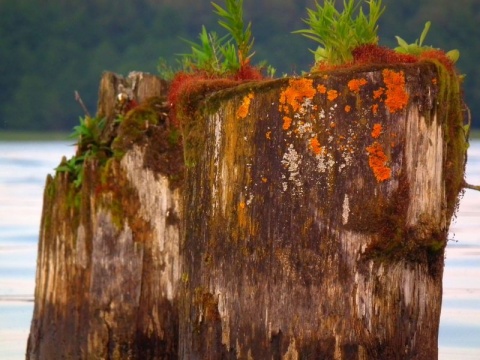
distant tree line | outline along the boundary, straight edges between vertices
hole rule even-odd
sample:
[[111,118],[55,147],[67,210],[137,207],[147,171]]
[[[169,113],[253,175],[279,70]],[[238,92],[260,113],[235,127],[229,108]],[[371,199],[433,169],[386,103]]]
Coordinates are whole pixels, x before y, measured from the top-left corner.
[[[157,66],[160,56],[174,65],[178,54],[189,52],[189,46],[179,38],[195,40],[204,24],[208,29],[221,32],[209,1],[189,0],[81,0],[0,0],[0,130],[70,131],[84,112],[74,99],[74,91],[78,91],[91,113],[95,112],[99,79],[103,71],[112,71],[126,75],[133,70],[157,73]],[[459,70],[467,75],[465,82],[465,98],[471,109],[474,119],[480,117],[480,68],[477,64],[480,54],[480,2],[476,0],[460,0],[455,2],[444,0],[404,1],[384,0],[386,10],[380,21],[380,44],[392,47],[396,46],[395,35],[412,42],[419,37],[426,20],[432,20],[432,27],[424,44],[448,50],[455,48],[460,50]],[[301,19],[306,17],[306,8],[314,7],[314,0],[244,0],[245,19],[252,22],[252,29],[255,40],[253,63],[265,60],[277,69],[276,76],[298,74],[308,71],[314,60],[310,51],[316,44],[297,34],[290,32],[306,27]]]

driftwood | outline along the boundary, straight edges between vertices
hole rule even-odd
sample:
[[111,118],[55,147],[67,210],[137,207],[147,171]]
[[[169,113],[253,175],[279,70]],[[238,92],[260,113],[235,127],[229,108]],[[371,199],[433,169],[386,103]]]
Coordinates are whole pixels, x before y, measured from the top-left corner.
[[[113,147],[113,156],[106,161],[86,160],[82,187],[75,190],[67,173],[47,179],[39,249],[34,313],[27,351],[27,359],[309,359],[433,359],[437,357],[444,252],[449,227],[463,183],[466,150],[458,85],[448,73],[431,63],[338,71],[315,76],[248,83],[218,91],[195,95],[181,103],[190,110],[181,114],[183,144],[174,142],[177,129],[167,120],[133,122],[134,113],[161,115],[165,85],[155,77],[136,75],[138,83],[107,73],[101,81],[99,113],[109,119],[102,139]],[[114,119],[119,115],[119,90],[138,105],[119,125]]]

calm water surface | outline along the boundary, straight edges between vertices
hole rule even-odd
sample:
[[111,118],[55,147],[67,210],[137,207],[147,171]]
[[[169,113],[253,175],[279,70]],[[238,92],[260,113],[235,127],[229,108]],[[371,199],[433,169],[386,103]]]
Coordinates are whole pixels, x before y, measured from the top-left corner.
[[[37,246],[42,204],[43,189],[46,175],[52,173],[63,155],[70,157],[74,150],[68,143],[58,142],[44,143],[24,142],[18,143],[0,142],[0,360],[17,360],[25,358],[25,350],[33,308],[33,300]],[[457,218],[451,228],[450,240],[447,247],[439,346],[440,350],[440,359],[480,359],[480,193],[468,189],[463,196]],[[473,141],[469,150],[469,161],[467,167],[467,180],[473,184],[480,184],[480,141]]]

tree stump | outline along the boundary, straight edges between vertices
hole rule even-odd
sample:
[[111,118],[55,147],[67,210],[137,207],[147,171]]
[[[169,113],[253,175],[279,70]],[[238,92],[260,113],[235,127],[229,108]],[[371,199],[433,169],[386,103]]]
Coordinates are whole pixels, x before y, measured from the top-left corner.
[[458,79],[432,61],[413,64],[375,66],[341,70],[304,77],[245,83],[212,93],[209,80],[182,100],[181,124],[183,144],[177,142],[177,128],[162,118],[158,100],[163,88],[153,86],[141,101],[127,94],[128,99],[140,104],[118,124],[114,119],[118,106],[118,76],[103,77],[98,112],[109,119],[102,139],[112,147],[112,156],[105,160],[87,159],[81,189],[74,189],[70,178],[63,173],[47,180],[39,250],[35,304],[27,358],[124,359],[435,359],[438,355],[438,333],[441,304],[444,255],[450,221],[454,213],[463,182],[466,146]]
[[[88,158],[84,164],[84,178],[80,188],[75,188],[68,173],[57,173],[54,178],[48,177],[45,192],[38,256],[34,311],[27,351],[27,359],[177,359],[178,331],[177,290],[181,272],[179,253],[181,209],[181,196],[180,179],[183,159],[181,145],[168,143],[168,129],[159,121],[149,123],[148,112],[163,116],[156,107],[167,90],[163,81],[153,75],[134,73],[126,79],[107,72],[102,78],[100,89],[99,114],[108,120],[102,137],[105,144],[111,144],[115,152],[109,159]],[[127,113],[121,124],[115,124],[119,109],[126,101],[134,101],[141,104],[136,112]],[[121,141],[115,141],[116,134],[123,134]]]

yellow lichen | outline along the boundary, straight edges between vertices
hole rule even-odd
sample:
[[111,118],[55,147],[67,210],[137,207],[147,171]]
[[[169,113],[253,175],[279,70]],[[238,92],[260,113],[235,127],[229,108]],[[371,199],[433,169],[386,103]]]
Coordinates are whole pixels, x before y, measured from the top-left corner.
[[373,172],[375,177],[378,182],[382,182],[391,178],[391,169],[386,165],[388,160],[387,156],[384,152],[381,143],[375,142],[370,146],[366,148],[369,155],[369,165]]
[[382,72],[383,77],[386,88],[386,96],[385,103],[391,114],[403,109],[408,103],[409,96],[405,89],[405,77],[403,71],[396,72],[385,68]]
[[363,78],[359,78],[361,79],[353,79],[349,81],[347,85],[350,90],[350,91],[355,92],[357,93],[363,85],[367,84],[367,80]]
[[245,118],[248,114],[251,101],[254,97],[254,93],[250,93],[244,97],[242,103],[238,109],[236,113],[237,118],[241,119]]

